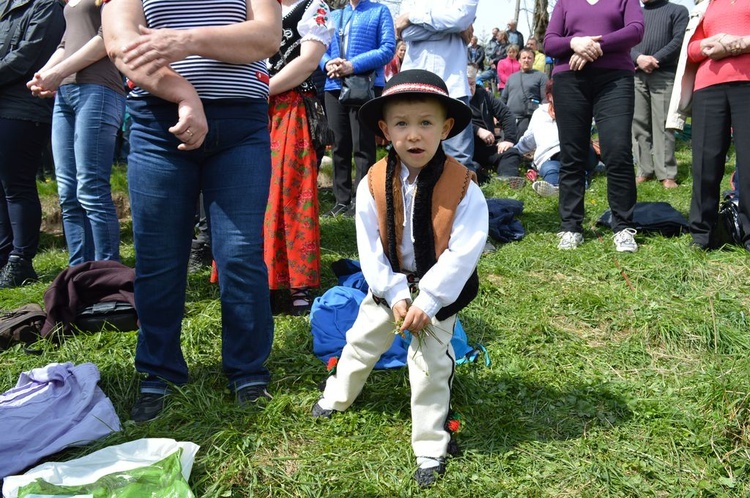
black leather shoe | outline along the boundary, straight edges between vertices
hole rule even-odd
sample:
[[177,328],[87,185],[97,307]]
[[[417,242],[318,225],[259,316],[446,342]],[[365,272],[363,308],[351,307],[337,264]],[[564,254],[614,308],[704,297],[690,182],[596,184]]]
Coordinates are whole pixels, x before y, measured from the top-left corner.
[[415,471],[414,478],[421,488],[427,488],[432,486],[437,480],[440,477],[444,474],[446,470],[445,463],[441,461],[438,466],[426,468],[419,468]]
[[146,393],[142,393],[133,406],[131,412],[131,419],[137,423],[143,423],[154,419],[159,416],[163,410],[165,401],[166,394]]

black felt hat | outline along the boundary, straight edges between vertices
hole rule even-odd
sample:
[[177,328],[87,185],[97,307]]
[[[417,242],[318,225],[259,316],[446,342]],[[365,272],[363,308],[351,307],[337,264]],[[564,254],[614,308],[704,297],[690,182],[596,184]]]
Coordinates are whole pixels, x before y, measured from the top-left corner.
[[418,69],[412,69],[399,72],[386,83],[381,96],[367,102],[359,109],[359,119],[382,137],[383,135],[378,125],[378,121],[383,119],[383,105],[396,95],[415,95],[424,96],[428,95],[440,101],[446,107],[447,117],[455,119],[454,125],[446,138],[451,138],[464,130],[471,121],[472,114],[470,108],[461,101],[450,97],[445,82],[438,76],[430,71]]

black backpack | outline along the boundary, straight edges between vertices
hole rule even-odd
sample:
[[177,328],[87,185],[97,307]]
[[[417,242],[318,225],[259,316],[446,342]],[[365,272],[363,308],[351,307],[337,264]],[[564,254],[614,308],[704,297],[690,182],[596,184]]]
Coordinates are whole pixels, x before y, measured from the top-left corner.
[[0,312],[0,351],[7,349],[18,343],[23,343],[27,346],[40,338],[40,331],[46,317],[46,315],[39,304],[31,303],[12,311]]

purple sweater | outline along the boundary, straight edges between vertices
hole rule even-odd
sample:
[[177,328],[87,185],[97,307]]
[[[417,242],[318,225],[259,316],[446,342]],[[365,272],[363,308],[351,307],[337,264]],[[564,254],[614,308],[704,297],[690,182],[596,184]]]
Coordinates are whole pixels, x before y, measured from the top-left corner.
[[570,70],[568,62],[573,52],[570,46],[571,38],[578,36],[593,36],[602,35],[601,46],[603,54],[600,58],[586,65],[586,67],[627,70],[634,71],[634,66],[630,54],[630,49],[641,41],[644,31],[643,14],[638,0],[600,0],[592,6],[585,0],[558,0],[551,16],[544,41],[545,53],[557,60],[552,74]]

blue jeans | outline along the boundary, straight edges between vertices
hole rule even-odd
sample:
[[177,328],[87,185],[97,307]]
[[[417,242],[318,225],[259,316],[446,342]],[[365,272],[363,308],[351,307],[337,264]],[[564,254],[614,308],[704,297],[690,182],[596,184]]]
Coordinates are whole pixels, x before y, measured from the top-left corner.
[[[473,162],[474,148],[474,136],[473,127],[470,122],[461,132],[449,139],[443,141],[443,149],[446,155],[452,156],[459,162],[471,170],[476,170]],[[457,99],[465,103],[468,107],[470,98],[468,96]]]
[[222,354],[223,368],[232,389],[269,382],[270,374],[264,364],[270,353],[273,339],[273,319],[271,314],[267,272],[263,257],[263,224],[270,182],[271,166],[267,102],[250,99],[203,101],[210,130],[202,147],[192,151],[178,151],[179,140],[166,130],[177,121],[177,106],[152,97],[147,99],[130,99],[128,105],[132,120],[128,174],[136,256],[135,300],[140,326],[135,362],[136,369],[148,376],[141,384],[141,393],[166,393],[168,383],[179,385],[188,382],[188,367],[179,346],[187,282],[187,267],[193,234],[195,207],[201,190],[210,223],[213,256],[218,267],[222,320]]
[[67,84],[58,89],[53,113],[52,134],[52,145],[64,232],[68,248],[70,267],[91,260],[119,260],[120,231],[116,211],[112,200],[110,180],[116,137],[123,118],[125,97],[105,86],[94,84]]
[[559,180],[560,160],[551,159],[546,161],[538,167],[539,174],[543,180],[555,186],[559,185]]
[[[559,175],[561,164],[557,154],[554,159],[550,159],[544,162],[538,169],[539,174],[543,180],[555,186],[559,186]],[[586,168],[586,187],[588,188],[591,176],[593,173],[594,169],[598,164],[598,160],[594,149],[590,147],[589,152],[588,161],[585,166]]]

